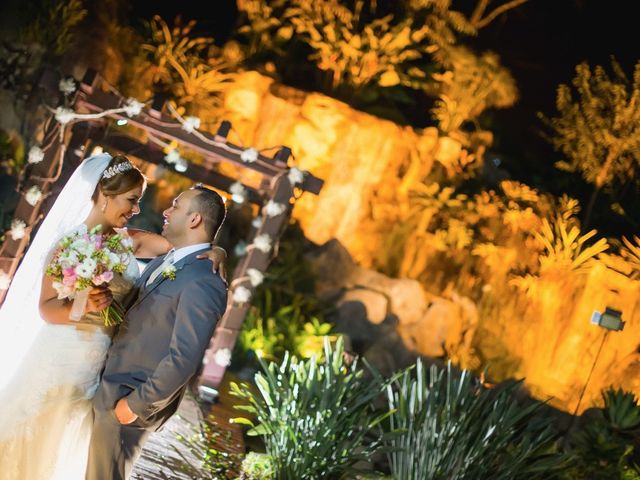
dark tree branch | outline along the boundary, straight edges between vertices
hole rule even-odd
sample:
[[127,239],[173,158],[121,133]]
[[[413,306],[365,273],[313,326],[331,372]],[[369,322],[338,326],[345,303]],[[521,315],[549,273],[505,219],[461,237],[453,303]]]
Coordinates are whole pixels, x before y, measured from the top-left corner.
[[499,16],[506,12],[519,6],[527,2],[529,0],[512,0],[496,8],[482,19],[482,17],[491,0],[480,0],[474,11],[470,21],[475,28],[479,30],[487,26],[488,25]]

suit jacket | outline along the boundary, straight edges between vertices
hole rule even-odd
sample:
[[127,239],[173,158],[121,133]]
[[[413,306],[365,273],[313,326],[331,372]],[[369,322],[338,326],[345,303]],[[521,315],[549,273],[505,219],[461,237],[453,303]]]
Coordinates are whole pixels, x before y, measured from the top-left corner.
[[112,410],[119,399],[126,396],[131,410],[139,416],[136,424],[155,431],[176,411],[188,383],[198,370],[216,325],[226,308],[227,290],[224,281],[212,271],[212,262],[195,258],[202,250],[185,257],[175,264],[175,279],[158,276],[151,285],[144,287],[151,273],[162,263],[162,258],[158,257],[150,262],[127,299],[129,306],[125,319],[117,334],[109,351],[101,382],[94,399],[94,407],[98,410]]

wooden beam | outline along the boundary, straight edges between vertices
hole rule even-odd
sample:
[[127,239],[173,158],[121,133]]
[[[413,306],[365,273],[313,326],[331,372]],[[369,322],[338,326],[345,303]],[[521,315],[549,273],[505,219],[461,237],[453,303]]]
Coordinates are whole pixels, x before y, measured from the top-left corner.
[[[221,146],[212,145],[201,139],[183,130],[181,124],[172,118],[164,117],[156,118],[143,110],[140,115],[130,117],[120,114],[109,115],[113,118],[126,120],[131,124],[152,134],[171,141],[175,141],[186,147],[198,152],[211,161],[216,162],[225,161],[233,163],[247,169],[256,171],[266,176],[273,177],[286,170],[287,164],[291,151],[288,147],[284,147],[277,153],[275,158],[270,158],[259,154],[259,162],[245,162],[241,160],[240,155]],[[89,94],[84,83],[75,105],[94,113],[122,107],[124,99],[116,94],[92,88]],[[308,172],[300,189],[318,195],[324,182]],[[226,142],[226,138],[221,135],[212,135],[206,132],[199,132],[209,141],[224,142],[229,148],[242,151],[242,147]],[[229,129],[231,124],[227,124]]]
[[[161,150],[149,144],[145,144],[125,135],[109,135],[99,141],[101,145],[118,150],[126,154],[136,156],[146,161],[172,170],[181,175],[191,179],[197,182],[201,182],[222,190],[229,192],[231,186],[236,180],[214,171],[204,166],[191,163],[190,162],[186,172],[178,172],[173,165],[168,164],[164,159],[165,155]],[[257,190],[248,186],[244,186],[248,194],[248,199],[251,203],[262,205],[264,201],[263,195]]]

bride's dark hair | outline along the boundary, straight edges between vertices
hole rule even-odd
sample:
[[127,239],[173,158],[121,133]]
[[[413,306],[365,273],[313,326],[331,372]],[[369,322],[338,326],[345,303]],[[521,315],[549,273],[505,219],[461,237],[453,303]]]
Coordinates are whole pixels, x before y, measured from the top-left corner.
[[107,196],[114,196],[128,191],[140,185],[146,186],[146,179],[140,170],[132,164],[125,155],[114,155],[106,167],[105,171],[120,164],[127,163],[134,167],[114,174],[108,178],[103,176],[98,183],[92,197],[94,203],[98,198],[98,192],[100,191]]

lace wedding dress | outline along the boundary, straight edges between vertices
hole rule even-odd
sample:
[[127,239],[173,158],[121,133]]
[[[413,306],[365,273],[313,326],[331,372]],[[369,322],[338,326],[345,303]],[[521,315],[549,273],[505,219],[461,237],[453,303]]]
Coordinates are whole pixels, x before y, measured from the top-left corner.
[[[96,390],[113,332],[104,327],[99,314],[86,315],[77,323],[69,325],[49,325],[41,319],[38,309],[42,275],[48,263],[50,251],[63,236],[79,226],[91,211],[93,193],[111,159],[109,154],[99,154],[85,159],[70,177],[40,226],[17,270],[0,310],[0,480],[48,480],[53,479],[84,480],[92,423],[91,399]],[[137,264],[132,256],[127,273],[115,277],[110,285],[117,300],[123,299],[139,275]]]
[[[90,313],[71,325],[46,325],[42,327],[29,352],[16,375],[0,396],[0,480],[47,480],[51,479],[78,480],[84,479],[93,419],[91,400],[97,389],[101,373],[112,338],[113,328],[105,327],[99,313]],[[122,301],[139,275],[137,263],[132,256],[127,272],[123,275],[116,274],[109,286],[116,301]]]

